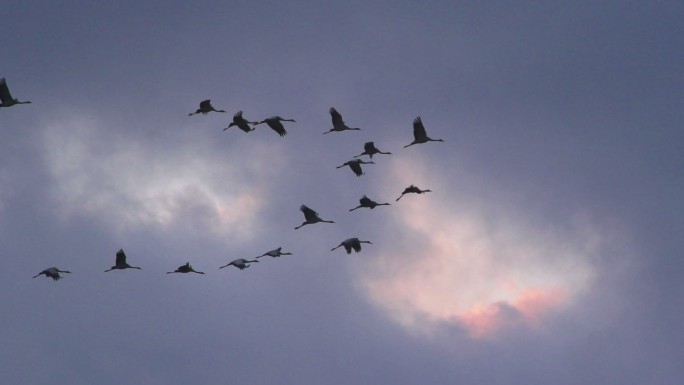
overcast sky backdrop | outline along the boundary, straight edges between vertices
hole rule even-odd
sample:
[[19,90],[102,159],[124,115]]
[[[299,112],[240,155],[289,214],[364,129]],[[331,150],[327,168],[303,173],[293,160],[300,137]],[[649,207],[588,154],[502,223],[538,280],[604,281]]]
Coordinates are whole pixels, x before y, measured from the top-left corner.
[[[3,38],[1,73],[16,98],[34,103],[0,109],[0,331],[0,372],[6,384],[538,384],[677,384],[684,376],[683,194],[684,4],[676,1],[489,2],[317,2],[17,1],[2,4]],[[275,115],[296,119],[283,139],[263,124],[248,135],[236,129],[222,130],[239,109],[252,121]],[[393,155],[377,155],[362,177],[335,167],[361,153],[367,140]],[[244,271],[217,268],[234,259],[254,257],[279,246],[295,255],[263,259]],[[420,115],[431,137],[446,141],[401,148],[412,141],[412,120]],[[336,224],[318,224],[294,230],[303,220],[299,205],[308,205]],[[357,131],[321,135],[332,127],[328,109],[334,106]],[[330,249],[354,235],[373,242],[356,255]],[[138,270],[105,272],[121,247]],[[31,276],[52,265],[72,272],[59,282]],[[188,117],[205,98],[229,112]],[[349,212],[363,195],[392,205]],[[187,261],[207,275],[165,275]],[[433,192],[395,200],[410,183]]]

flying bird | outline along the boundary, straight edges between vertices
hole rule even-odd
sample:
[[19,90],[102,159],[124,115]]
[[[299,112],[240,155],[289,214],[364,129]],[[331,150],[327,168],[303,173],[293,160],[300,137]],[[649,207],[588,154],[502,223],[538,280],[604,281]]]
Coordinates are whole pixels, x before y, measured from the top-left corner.
[[41,275],[45,275],[47,278],[51,278],[56,281],[60,280],[63,277],[58,273],[67,273],[71,274],[71,272],[70,271],[66,271],[60,270],[55,267],[51,267],[42,271],[38,274],[32,277],[35,278]]
[[260,262],[257,260],[248,260],[240,258],[232,261],[229,263],[223,266],[219,267],[219,269],[230,266],[234,266],[241,270],[245,270],[244,269],[249,267],[251,263],[256,262]]
[[336,132],[348,130],[360,130],[360,128],[351,128],[347,126],[344,122],[340,113],[336,109],[331,107],[329,111],[332,118],[332,122],[333,126],[330,130],[323,133],[326,134],[332,132]]
[[115,265],[110,268],[110,269],[104,271],[106,272],[117,269],[121,270],[130,268],[133,269],[141,269],[141,267],[130,266],[126,261],[127,257],[123,250],[119,249],[116,254],[116,258]]
[[292,253],[287,252],[283,252],[281,251],[282,247],[278,247],[278,248],[269,251],[261,255],[256,257],[256,258],[260,258],[265,256],[269,256],[273,257],[273,258],[282,256],[283,255],[292,255]]
[[211,104],[210,100],[205,100],[201,102],[200,103],[199,107],[194,113],[190,113],[189,116],[195,115],[200,113],[204,115],[212,111],[217,112],[225,113],[227,111],[221,110],[216,110]]
[[30,104],[32,101],[20,101],[12,96],[10,92],[5,78],[0,78],[0,107],[9,107],[13,106],[17,104]]
[[432,139],[427,136],[425,128],[423,125],[420,115],[413,121],[413,127],[414,141],[403,148],[405,148],[415,144],[425,143],[429,141],[434,141],[445,142],[441,139]]
[[372,160],[373,155],[376,154],[393,154],[390,152],[383,152],[375,147],[374,142],[366,142],[364,145],[364,152],[356,156],[353,157],[355,158],[360,157],[364,155],[368,155]]
[[319,217],[317,212],[311,209],[305,205],[300,205],[300,211],[302,211],[305,217],[305,222],[295,228],[295,230],[300,228],[308,224],[314,224],[319,222],[332,223],[336,223],[328,220],[324,220]]
[[356,207],[349,210],[350,212],[360,208],[368,208],[373,209],[378,206],[383,205],[390,205],[390,203],[378,203],[372,200],[365,195],[363,195],[363,196],[359,201],[360,204]]
[[341,168],[345,166],[349,166],[356,176],[359,177],[364,174],[364,173],[361,167],[361,164],[376,164],[372,161],[366,162],[360,159],[355,159],[348,161],[341,165],[336,167],[337,169]]
[[413,185],[408,186],[410,187],[405,188],[403,192],[401,194],[395,201],[399,201],[404,194],[410,193],[423,194],[421,193],[431,192],[431,190],[423,190]]
[[204,272],[196,271],[193,269],[189,262],[186,263],[186,264],[179,266],[176,270],[171,272],[167,272],[166,274],[179,273],[191,273],[189,272],[200,274],[205,274]]
[[229,126],[223,129],[224,131],[229,129],[231,127],[236,126],[240,129],[246,133],[253,131],[256,128],[248,126],[251,124],[255,124],[257,122],[251,122],[245,119],[242,115],[244,111],[238,111],[233,117],[233,121],[229,125]]
[[287,121],[290,122],[297,122],[293,119],[286,119],[279,116],[273,116],[261,121],[255,123],[254,126],[265,123],[272,129],[281,136],[286,136],[287,132],[281,122]]
[[361,243],[365,243],[372,244],[372,242],[368,241],[362,241],[355,237],[354,238],[350,238],[345,240],[337,246],[331,249],[331,251],[333,251],[338,248],[342,246],[344,247],[347,253],[347,254],[351,254],[352,250],[358,253],[359,252],[361,251]]

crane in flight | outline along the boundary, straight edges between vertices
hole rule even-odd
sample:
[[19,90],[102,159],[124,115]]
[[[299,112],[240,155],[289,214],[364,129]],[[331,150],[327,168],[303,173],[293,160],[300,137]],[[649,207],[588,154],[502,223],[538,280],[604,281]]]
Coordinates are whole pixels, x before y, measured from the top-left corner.
[[410,187],[405,188],[403,192],[401,194],[395,201],[399,201],[404,194],[411,193],[422,194],[427,192],[431,192],[431,190],[427,189],[428,190],[423,190],[413,185],[408,186]]
[[104,271],[107,272],[112,270],[135,269],[140,269],[141,271],[141,267],[131,266],[127,263],[127,257],[123,249],[119,249],[116,254],[116,256],[115,265],[110,268],[110,269]]
[[340,113],[332,106],[329,111],[332,119],[333,129],[332,127],[329,131],[322,133],[325,134],[332,132],[338,132],[348,130],[360,130],[360,128],[352,128],[347,126],[344,121]]
[[366,142],[364,145],[364,152],[356,156],[353,157],[356,158],[363,156],[364,155],[368,155],[372,160],[373,155],[376,154],[393,154],[390,152],[383,152],[375,147],[374,142]]
[[10,92],[5,78],[0,78],[0,107],[10,107],[19,104],[30,104],[32,101],[20,101],[12,96]]
[[256,257],[256,258],[260,258],[265,256],[269,256],[274,258],[279,257],[283,255],[292,255],[292,253],[286,252],[282,252],[282,246],[277,248],[269,251],[261,255]]
[[390,205],[390,203],[378,203],[372,200],[365,195],[363,195],[361,199],[360,197],[359,203],[361,203],[356,207],[348,210],[350,211],[350,212],[360,208],[366,208],[373,209],[378,206],[383,205]]
[[305,221],[300,225],[294,228],[295,230],[300,228],[308,224],[313,224],[321,222],[328,223],[336,223],[329,220],[324,220],[320,218],[317,212],[310,208],[305,205],[301,205],[300,208],[305,217]]
[[372,161],[366,162],[360,159],[354,159],[349,161],[348,161],[339,166],[336,167],[337,169],[347,166],[352,170],[357,177],[359,177],[364,174],[363,170],[362,169],[361,164],[376,164]]
[[219,269],[221,269],[225,267],[232,266],[236,267],[241,270],[243,270],[249,267],[250,263],[259,262],[258,260],[248,260],[241,258],[240,259],[236,259],[227,264],[223,266],[219,267]]
[[289,122],[297,122],[293,119],[286,119],[279,116],[272,116],[261,121],[254,123],[254,126],[265,123],[278,134],[282,137],[288,134],[284,127],[282,123],[286,121]]
[[197,271],[193,269],[189,262],[187,262],[187,263],[178,267],[175,271],[168,272],[165,274],[182,273],[189,273],[206,274],[203,272]]
[[71,272],[69,271],[61,270],[55,267],[51,267],[42,271],[38,274],[32,277],[34,278],[38,277],[41,275],[45,275],[45,277],[50,278],[51,278],[55,281],[57,281],[63,278],[59,273],[67,273],[71,274]]
[[337,246],[331,249],[331,252],[340,247],[344,247],[347,253],[347,254],[351,254],[352,250],[358,253],[359,252],[361,251],[361,244],[363,243],[372,244],[372,242],[359,240],[358,238],[354,237],[355,238],[350,238],[343,241]]
[[199,107],[194,113],[190,113],[189,116],[195,115],[200,113],[204,115],[212,111],[217,112],[225,113],[227,111],[223,110],[217,110],[211,105],[211,101],[209,99],[207,100],[201,101]]
[[246,119],[242,116],[244,111],[240,110],[233,116],[233,121],[229,124],[230,125],[222,130],[226,131],[231,127],[236,126],[240,129],[246,133],[252,132],[256,128],[250,126],[250,124],[254,124],[257,122],[251,122]]
[[429,141],[433,141],[444,142],[444,140],[440,139],[432,139],[427,136],[425,128],[423,124],[420,116],[415,118],[413,125],[413,129],[414,141],[403,148],[405,148],[415,144],[425,143]]

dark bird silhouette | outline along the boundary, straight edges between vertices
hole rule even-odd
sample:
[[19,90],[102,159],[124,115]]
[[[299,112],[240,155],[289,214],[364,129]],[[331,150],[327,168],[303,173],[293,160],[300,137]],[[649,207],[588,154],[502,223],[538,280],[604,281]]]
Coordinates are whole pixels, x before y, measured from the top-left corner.
[[341,115],[338,111],[331,107],[329,111],[332,118],[332,122],[333,126],[330,130],[323,133],[326,134],[332,132],[336,132],[348,130],[360,130],[360,128],[351,128],[347,126],[343,120]]
[[404,194],[410,193],[423,194],[421,193],[431,192],[431,190],[422,190],[419,188],[413,185],[410,185],[410,186],[404,189],[404,190],[401,194],[396,200],[397,201],[399,201]]
[[0,107],[9,107],[13,106],[17,104],[30,104],[32,101],[20,101],[12,96],[10,92],[5,78],[0,78]]
[[247,133],[252,131],[256,128],[248,126],[251,124],[255,124],[257,122],[251,122],[242,117],[243,111],[238,111],[233,117],[233,121],[230,123],[228,127],[224,128],[224,131],[229,129],[231,127],[236,126],[243,131]]
[[121,248],[116,254],[116,258],[115,265],[110,268],[110,269],[104,271],[106,272],[117,269],[121,270],[130,268],[133,269],[141,269],[141,267],[130,266],[126,261],[127,257],[123,250]]
[[293,119],[286,119],[279,116],[273,116],[261,121],[255,123],[254,126],[265,123],[272,129],[281,136],[286,136],[287,132],[281,122],[287,121],[290,122],[297,122]]
[[63,277],[58,273],[72,273],[69,271],[62,271],[55,267],[51,267],[42,271],[38,274],[32,277],[35,278],[41,275],[45,275],[47,278],[51,278],[56,281],[60,280]]
[[384,205],[390,205],[390,203],[378,203],[372,200],[365,195],[363,195],[363,196],[359,201],[360,204],[356,207],[349,210],[350,212],[355,210],[359,208],[368,208],[373,209],[377,206]]
[[292,253],[287,252],[283,252],[281,251],[282,247],[278,247],[278,248],[267,252],[261,255],[256,257],[256,258],[260,258],[265,256],[269,256],[273,257],[273,258],[282,256],[283,255],[292,255]]
[[205,100],[201,102],[200,103],[199,107],[194,113],[190,113],[189,116],[195,115],[200,113],[204,115],[212,111],[217,112],[225,113],[227,111],[221,110],[216,110],[211,104],[210,100]]
[[241,270],[245,270],[244,269],[249,267],[250,263],[259,262],[258,260],[248,260],[240,258],[232,261],[229,263],[223,266],[219,267],[219,269],[230,266],[234,266]]
[[166,274],[179,273],[190,273],[205,274],[204,272],[196,271],[193,269],[189,262],[186,263],[186,264],[179,266],[176,270],[171,272],[167,272]]
[[332,223],[336,223],[328,220],[324,220],[319,217],[317,212],[304,205],[300,205],[300,211],[302,211],[305,217],[305,221],[294,229],[298,229],[308,224],[314,224],[319,222]]
[[429,141],[434,141],[445,142],[441,139],[432,139],[427,136],[425,128],[423,125],[420,115],[413,121],[413,127],[414,141],[403,148],[416,144],[425,143]]
[[362,241],[355,237],[354,238],[350,238],[345,240],[337,246],[331,249],[331,251],[333,251],[338,248],[342,246],[344,247],[347,253],[347,254],[351,254],[352,250],[358,253],[359,252],[361,251],[361,243],[365,243],[372,244],[372,242],[368,241]]
[[372,161],[366,162],[360,159],[355,159],[348,161],[341,165],[336,167],[337,169],[341,168],[345,166],[349,166],[356,176],[359,177],[364,174],[364,173],[361,167],[361,164],[376,164]]
[[376,148],[374,144],[374,142],[366,142],[364,145],[364,152],[356,156],[353,157],[355,158],[360,157],[364,155],[368,155],[372,160],[373,155],[376,154],[393,154],[390,152],[383,152]]

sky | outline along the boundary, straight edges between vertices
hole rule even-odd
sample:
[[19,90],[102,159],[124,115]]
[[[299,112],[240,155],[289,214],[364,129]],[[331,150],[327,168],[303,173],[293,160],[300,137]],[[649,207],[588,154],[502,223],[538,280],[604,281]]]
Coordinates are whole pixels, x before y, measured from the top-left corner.
[[[675,1],[637,2],[379,1],[319,2],[52,2],[25,1],[3,4],[3,58],[0,70],[15,98],[33,103],[0,109],[0,302],[0,371],[6,384],[226,384],[592,384],[676,384],[684,376],[683,275],[684,111],[684,4]],[[263,124],[250,133],[225,128],[239,109],[252,121],[276,115],[292,119],[283,138]],[[361,153],[367,140],[392,155],[376,155],[361,178],[340,165]],[[251,259],[279,246],[294,255],[265,257],[244,270],[220,267],[237,258]],[[419,115],[434,142],[412,146],[412,121]],[[351,236],[370,241],[358,254],[329,250]],[[121,247],[137,270],[105,272]],[[303,222],[302,203],[333,222],[294,228]],[[331,133],[330,107],[335,107],[355,131]],[[33,276],[51,265],[72,272],[59,281]],[[189,116],[204,98],[228,112]],[[363,195],[389,205],[349,212]],[[187,262],[206,275],[166,273]],[[432,192],[397,198],[411,184]]]

